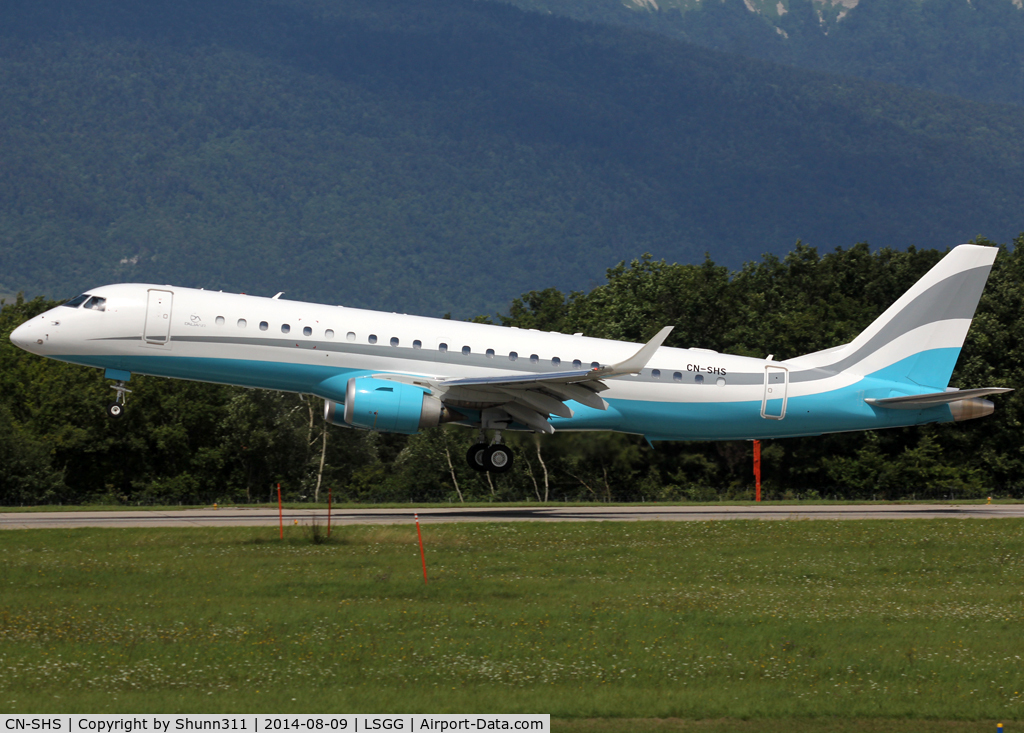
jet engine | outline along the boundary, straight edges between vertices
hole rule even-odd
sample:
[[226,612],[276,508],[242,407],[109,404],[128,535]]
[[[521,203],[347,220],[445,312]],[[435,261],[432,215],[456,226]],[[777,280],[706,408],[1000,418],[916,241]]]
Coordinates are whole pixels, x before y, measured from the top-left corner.
[[325,420],[331,424],[394,433],[413,434],[424,428],[432,427],[459,418],[424,388],[398,382],[367,377],[350,378],[347,384],[345,401],[343,405],[331,400],[325,400]]

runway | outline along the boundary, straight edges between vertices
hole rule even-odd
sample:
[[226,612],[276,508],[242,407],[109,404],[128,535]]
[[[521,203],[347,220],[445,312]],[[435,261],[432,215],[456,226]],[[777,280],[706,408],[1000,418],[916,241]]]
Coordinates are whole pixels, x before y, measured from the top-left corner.
[[[410,523],[417,513],[422,524],[462,522],[511,522],[532,521],[555,522],[621,521],[804,520],[925,519],[948,518],[1024,518],[1024,504],[992,505],[861,504],[857,505],[671,506],[577,506],[569,507],[431,508],[340,510],[332,511],[331,525],[382,524]],[[0,513],[0,529],[113,527],[273,526],[279,522],[277,509],[225,507],[166,511],[31,512],[25,513]],[[283,512],[285,524],[327,523],[326,509],[288,509]]]

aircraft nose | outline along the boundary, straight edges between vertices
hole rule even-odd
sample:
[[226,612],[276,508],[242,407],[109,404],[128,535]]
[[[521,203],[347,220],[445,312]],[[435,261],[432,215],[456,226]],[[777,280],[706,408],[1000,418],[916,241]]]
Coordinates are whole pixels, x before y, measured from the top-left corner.
[[28,351],[32,351],[31,347],[35,341],[31,321],[23,324],[16,328],[10,335],[10,340],[15,346]]

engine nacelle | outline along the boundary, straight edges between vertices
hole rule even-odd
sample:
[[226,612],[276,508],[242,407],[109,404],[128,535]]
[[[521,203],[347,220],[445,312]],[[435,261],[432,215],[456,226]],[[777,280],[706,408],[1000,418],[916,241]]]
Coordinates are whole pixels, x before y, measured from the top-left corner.
[[[329,423],[385,432],[413,434],[425,428],[455,419],[438,399],[430,395],[425,389],[412,385],[369,377],[359,377],[348,379],[344,406],[330,400],[325,400],[325,418]],[[339,415],[339,408],[343,408],[343,414]]]

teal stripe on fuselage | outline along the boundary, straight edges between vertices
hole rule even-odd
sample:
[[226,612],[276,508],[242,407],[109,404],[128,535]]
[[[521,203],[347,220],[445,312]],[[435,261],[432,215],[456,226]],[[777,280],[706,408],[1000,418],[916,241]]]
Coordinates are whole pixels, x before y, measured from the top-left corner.
[[[609,410],[601,411],[571,402],[574,418],[550,418],[555,430],[607,430],[643,434],[654,440],[727,440],[799,436],[950,421],[953,417],[946,404],[921,410],[895,410],[869,406],[864,399],[927,393],[933,390],[906,381],[906,375],[926,358],[934,356],[939,364],[954,361],[960,349],[943,349],[917,354],[877,372],[848,387],[817,394],[789,398],[784,420],[770,420],[760,417],[761,401],[723,402],[667,402],[609,399]],[[266,361],[156,355],[131,356],[69,356],[61,360],[105,369],[110,368],[141,374],[311,394],[343,402],[347,379],[381,372]],[[729,389],[709,383],[700,389]]]
[[611,399],[609,414],[572,403],[574,414],[572,419],[551,418],[552,425],[558,430],[614,430],[645,435],[652,440],[737,440],[810,436],[830,433],[952,421],[952,415],[946,404],[921,410],[897,410],[871,407],[863,401],[864,383],[820,394],[789,398],[784,420],[771,420],[760,417],[761,401],[694,403],[647,402]]
[[344,401],[345,386],[349,378],[378,373],[380,372],[268,361],[156,355],[148,356],[84,356],[54,357],[77,364],[102,368],[113,368],[133,373],[256,388],[313,394],[339,401]]
[[[771,420],[760,417],[761,401],[695,403],[691,402],[654,402],[608,399],[615,412],[613,416],[573,403],[574,417],[568,420],[552,416],[551,423],[557,429],[601,429],[643,434],[653,440],[732,440],[810,436],[830,433],[905,426],[952,421],[952,413],[946,404],[919,410],[896,410],[868,405],[864,400],[936,392],[907,381],[905,375],[929,356],[942,364],[955,363],[958,347],[922,352],[876,372],[847,387],[811,395],[789,397],[784,420]],[[710,390],[719,389],[715,384],[702,387]]]

